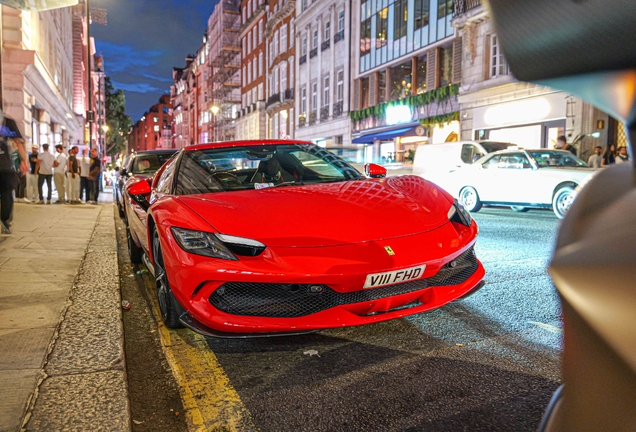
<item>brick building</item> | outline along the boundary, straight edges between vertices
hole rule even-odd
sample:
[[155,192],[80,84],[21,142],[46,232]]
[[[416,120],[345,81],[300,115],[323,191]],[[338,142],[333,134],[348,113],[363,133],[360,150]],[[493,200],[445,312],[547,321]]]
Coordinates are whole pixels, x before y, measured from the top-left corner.
[[135,151],[165,149],[173,148],[172,137],[172,129],[173,113],[170,95],[167,94],[160,97],[158,104],[154,105],[133,125],[129,140],[129,151]]

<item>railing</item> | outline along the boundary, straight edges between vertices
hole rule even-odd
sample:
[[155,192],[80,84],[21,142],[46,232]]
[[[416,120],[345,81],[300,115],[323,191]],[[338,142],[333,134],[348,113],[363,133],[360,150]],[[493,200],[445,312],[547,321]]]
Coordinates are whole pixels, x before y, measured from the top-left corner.
[[241,27],[239,31],[242,34],[256,19],[260,14],[260,13],[265,11],[265,8],[267,4],[267,0],[256,8],[255,8],[253,13],[252,14]]
[[299,59],[299,65],[305,64],[307,61],[307,55],[305,54],[306,55],[302,55]]
[[475,8],[481,5],[481,0],[454,0],[454,16],[456,16],[464,13],[471,9]]
[[294,88],[290,88],[285,90],[283,98],[284,101],[293,100],[294,98]]
[[276,94],[272,94],[267,100],[267,106],[269,106],[273,104],[281,102],[280,93],[274,93]]
[[309,115],[309,124],[310,126],[315,124],[316,122],[317,116],[317,112],[315,111],[311,111]]
[[325,106],[320,109],[320,121],[323,122],[328,120],[329,116],[329,106]]
[[310,58],[313,58],[317,56],[317,48],[313,48],[310,52]]
[[342,30],[337,33],[336,34],[334,39],[334,43],[336,43],[340,41],[344,40],[344,30]]
[[322,42],[321,47],[321,51],[324,51],[330,48],[330,40],[325,40],[327,41]]
[[343,113],[343,101],[340,101],[333,105],[333,118],[340,117]]

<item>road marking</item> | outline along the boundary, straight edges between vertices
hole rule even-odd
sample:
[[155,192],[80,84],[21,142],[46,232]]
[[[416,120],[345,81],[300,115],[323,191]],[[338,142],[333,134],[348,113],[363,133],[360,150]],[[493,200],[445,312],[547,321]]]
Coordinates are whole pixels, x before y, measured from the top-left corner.
[[539,322],[530,321],[529,323],[549,331],[556,334],[562,334],[563,330],[561,328],[551,325]]
[[[204,337],[187,329],[171,330],[164,326],[160,319],[161,315],[155,293],[147,290],[151,301],[153,313],[158,323],[158,329],[164,353],[179,387],[189,428],[192,431],[200,432],[221,430],[226,431],[254,431],[258,430],[249,411],[242,402],[238,393],[232,385],[214,353],[210,350]],[[143,278],[146,283],[149,278]]]

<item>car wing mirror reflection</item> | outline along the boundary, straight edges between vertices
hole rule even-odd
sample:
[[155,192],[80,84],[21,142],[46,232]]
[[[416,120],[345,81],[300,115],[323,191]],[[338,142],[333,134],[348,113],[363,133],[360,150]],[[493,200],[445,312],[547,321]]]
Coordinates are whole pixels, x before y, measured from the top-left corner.
[[387,171],[387,169],[383,166],[371,163],[369,163],[364,166],[365,175],[370,178],[382,178],[386,177]]

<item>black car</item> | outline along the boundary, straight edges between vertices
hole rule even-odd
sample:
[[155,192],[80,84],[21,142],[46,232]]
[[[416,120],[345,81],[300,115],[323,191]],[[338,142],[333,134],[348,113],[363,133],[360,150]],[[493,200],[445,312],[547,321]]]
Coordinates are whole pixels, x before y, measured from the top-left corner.
[[118,209],[120,217],[126,219],[123,188],[125,184],[129,179],[134,178],[142,179],[152,177],[167,160],[175,154],[175,149],[167,150],[150,150],[137,152],[127,156],[120,170],[114,187],[115,199]]

